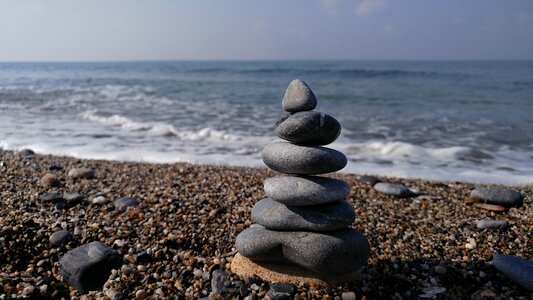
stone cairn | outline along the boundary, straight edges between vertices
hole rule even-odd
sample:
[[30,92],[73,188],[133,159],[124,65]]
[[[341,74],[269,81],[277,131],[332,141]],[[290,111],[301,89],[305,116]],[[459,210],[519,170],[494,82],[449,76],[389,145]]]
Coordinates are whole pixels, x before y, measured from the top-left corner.
[[304,277],[321,283],[332,283],[350,280],[362,266],[366,265],[370,252],[368,242],[362,233],[350,227],[356,217],[352,207],[346,200],[350,192],[350,186],[344,181],[326,177],[312,176],[341,170],[347,163],[346,157],[340,152],[330,148],[322,147],[336,140],[341,130],[339,122],[330,116],[313,110],[317,104],[317,99],[306,83],[300,80],[295,80],[290,83],[282,102],[282,108],[290,114],[276,123],[276,133],[283,141],[277,141],[267,144],[262,151],[262,160],[271,169],[289,175],[267,178],[263,187],[268,198],[258,201],[252,209],[252,220],[256,223],[239,234],[236,240],[236,248],[238,252],[232,263],[232,270],[236,273],[245,276],[255,274],[268,281],[290,282],[297,283]]

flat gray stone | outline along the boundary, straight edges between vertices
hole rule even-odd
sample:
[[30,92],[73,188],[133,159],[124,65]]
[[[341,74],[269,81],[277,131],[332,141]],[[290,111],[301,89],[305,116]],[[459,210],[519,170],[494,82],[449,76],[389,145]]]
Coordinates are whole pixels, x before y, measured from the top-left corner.
[[46,192],[38,197],[41,202],[48,203],[54,203],[62,202],[63,200],[63,198],[61,194],[56,192]]
[[306,111],[313,110],[317,104],[317,100],[314,94],[305,82],[299,79],[294,79],[289,85],[282,101],[282,106],[285,111],[289,112],[293,112]]
[[494,257],[492,262],[493,266],[512,280],[529,291],[533,291],[533,262],[525,259],[510,255],[500,254],[494,255]]
[[256,224],[237,235],[236,241],[236,249],[242,255],[254,261],[261,261],[290,262],[312,271],[322,277],[327,277],[352,273],[358,270],[366,264],[370,254],[370,247],[365,237],[358,231],[352,228],[343,229],[326,233],[283,231],[272,231]]
[[374,189],[379,192],[385,194],[391,195],[399,197],[408,197],[414,195],[414,193],[407,187],[403,185],[379,182],[374,185]]
[[124,197],[119,199],[114,202],[115,209],[122,212],[126,211],[128,207],[136,206],[140,204],[141,203],[137,200],[133,198],[129,197]]
[[90,179],[95,178],[95,173],[92,169],[86,168],[74,168],[68,171],[68,177],[70,177],[74,179],[84,178],[85,179]]
[[523,196],[518,192],[513,190],[500,188],[477,188],[472,190],[470,194],[471,197],[476,198],[482,201],[487,203],[500,205],[505,206],[521,206],[523,203]]
[[122,259],[121,255],[101,242],[96,241],[78,247],[66,253],[59,262],[60,266],[60,272],[64,281],[77,290],[84,292],[95,290],[101,290],[104,284],[107,280],[110,274],[112,269],[119,269],[122,264]]
[[351,189],[347,183],[341,180],[331,178],[315,176],[280,176],[267,178],[264,183],[264,189],[267,196],[286,205],[297,206],[301,206],[322,204],[336,202],[344,200],[348,197]]
[[373,187],[373,186],[382,181],[378,178],[370,175],[363,175],[359,177],[359,181],[362,183],[368,184],[369,185]]
[[289,174],[294,174],[311,175],[327,173],[338,171],[345,167],[347,163],[346,157],[340,152],[330,148],[315,146],[302,146],[283,141],[278,141],[267,144],[263,149],[262,154],[263,162],[270,168],[276,171]]
[[277,135],[283,139],[295,143],[313,145],[326,145],[335,141],[341,132],[341,125],[336,119],[326,114],[314,111],[306,111],[292,114],[279,121],[275,130]]
[[508,223],[507,221],[503,220],[495,220],[486,218],[486,219],[479,220],[476,225],[477,228],[479,229],[483,229],[502,228],[507,227]]
[[287,206],[268,198],[257,202],[252,209],[251,216],[253,221],[271,230],[298,231],[331,231],[349,227],[355,219],[355,213],[352,206],[346,201],[310,206]]
[[63,195],[63,199],[70,205],[72,205],[81,202],[84,198],[85,197],[81,194],[76,192],[65,192]]
[[65,230],[61,230],[54,232],[49,238],[50,243],[54,245],[58,245],[63,244],[69,241],[72,237],[72,236],[69,231]]
[[268,292],[268,296],[273,300],[291,300],[296,292],[296,289],[294,285],[286,283],[281,283],[275,282],[270,284],[270,288]]

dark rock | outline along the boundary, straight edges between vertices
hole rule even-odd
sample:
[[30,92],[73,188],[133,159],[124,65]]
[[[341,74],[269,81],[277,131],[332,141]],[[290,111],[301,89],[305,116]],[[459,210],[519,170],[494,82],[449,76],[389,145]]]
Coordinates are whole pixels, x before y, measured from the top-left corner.
[[47,203],[57,203],[63,201],[62,195],[56,192],[48,192],[39,196],[39,200],[42,202]]
[[52,245],[58,245],[66,243],[72,238],[72,236],[69,231],[65,230],[60,230],[55,232],[49,237],[49,240]]
[[533,262],[525,259],[510,255],[498,254],[494,256],[492,263],[497,269],[501,272],[521,286],[530,291],[533,291]]
[[386,183],[381,182],[374,185],[374,189],[379,192],[385,194],[391,195],[399,197],[408,197],[416,195],[407,187],[403,185]]
[[483,219],[478,221],[476,225],[477,228],[480,229],[501,228],[507,227],[508,223],[507,221],[503,220],[496,220],[490,219],[486,218],[488,219]]
[[64,281],[77,290],[84,292],[95,290],[101,290],[111,273],[111,270],[120,268],[122,264],[122,258],[118,253],[101,242],[96,241],[78,247],[66,253],[59,261],[60,267],[60,272]]
[[48,173],[47,172],[40,180],[40,182],[41,186],[47,188],[56,187],[60,185],[60,180],[54,174]]
[[367,175],[363,175],[359,177],[359,181],[362,183],[369,184],[367,185],[373,186],[378,183],[382,181],[381,180],[373,176]]
[[519,206],[523,205],[523,196],[519,192],[512,190],[508,189],[496,188],[477,188],[472,190],[469,197],[477,198],[486,203],[500,205],[508,207],[511,206]]
[[314,146],[301,146],[282,141],[268,143],[263,149],[262,154],[262,159],[267,166],[276,171],[289,174],[295,174],[310,175],[334,172],[340,170],[346,166],[347,160],[345,156],[340,152],[330,148]]
[[350,226],[355,219],[355,213],[352,207],[348,202],[344,201],[312,206],[287,206],[268,198],[257,202],[252,209],[252,220],[268,229],[273,230],[298,231],[329,231],[341,229]]
[[282,101],[282,106],[285,111],[292,112],[306,111],[313,110],[317,104],[317,100],[314,94],[305,82],[298,79],[294,79],[289,85]]
[[68,171],[68,177],[70,177],[74,179],[90,179],[95,178],[95,173],[92,169],[86,168],[74,168]]
[[231,282],[229,278],[228,273],[223,270],[218,269],[212,272],[211,286],[212,292],[218,293],[221,294],[225,292],[233,291],[234,289],[235,288],[230,288]]
[[236,239],[236,248],[239,253],[255,261],[262,261],[291,262],[314,272],[319,276],[326,277],[353,273],[366,264],[370,254],[370,247],[365,237],[357,230],[350,228],[325,233],[282,231],[271,231],[259,225],[255,224],[239,234]]
[[73,205],[80,202],[84,199],[84,196],[82,194],[75,192],[66,192],[63,194],[63,198],[69,205]]
[[283,300],[292,299],[292,298],[296,291],[296,289],[294,285],[285,283],[270,283],[270,288],[268,292],[268,296],[273,300]]
[[129,197],[124,197],[119,199],[114,202],[115,209],[121,212],[122,212],[126,211],[128,207],[135,206],[139,205],[140,203],[139,201],[133,198]]
[[298,206],[313,205],[329,203],[345,200],[349,195],[351,188],[347,183],[341,180],[331,178],[315,176],[281,176],[277,177],[272,177],[265,179],[264,188],[266,195],[276,201],[287,205]]
[[313,111],[308,111],[304,112],[297,112],[284,119],[278,124],[275,131],[279,137],[288,141],[299,144],[322,145],[326,145],[331,143],[337,139],[341,131],[341,127],[338,121],[332,117],[326,114]]
[[26,157],[32,157],[36,154],[35,153],[33,150],[29,149],[23,149],[19,152],[21,156]]

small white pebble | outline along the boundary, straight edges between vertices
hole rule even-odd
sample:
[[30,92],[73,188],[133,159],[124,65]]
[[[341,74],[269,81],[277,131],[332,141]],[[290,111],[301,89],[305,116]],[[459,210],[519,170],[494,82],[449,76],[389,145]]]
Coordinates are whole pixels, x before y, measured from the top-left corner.
[[147,270],[147,267],[143,265],[140,265],[137,267],[138,271],[143,272]]

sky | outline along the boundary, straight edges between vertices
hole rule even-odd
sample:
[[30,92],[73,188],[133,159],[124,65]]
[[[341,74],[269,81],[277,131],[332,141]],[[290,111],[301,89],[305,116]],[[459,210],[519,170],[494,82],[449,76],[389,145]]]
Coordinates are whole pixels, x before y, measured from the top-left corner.
[[90,0],[0,0],[0,61],[112,61],[135,60],[278,60],[343,59],[366,60],[452,60],[533,59],[533,0],[215,0]]

